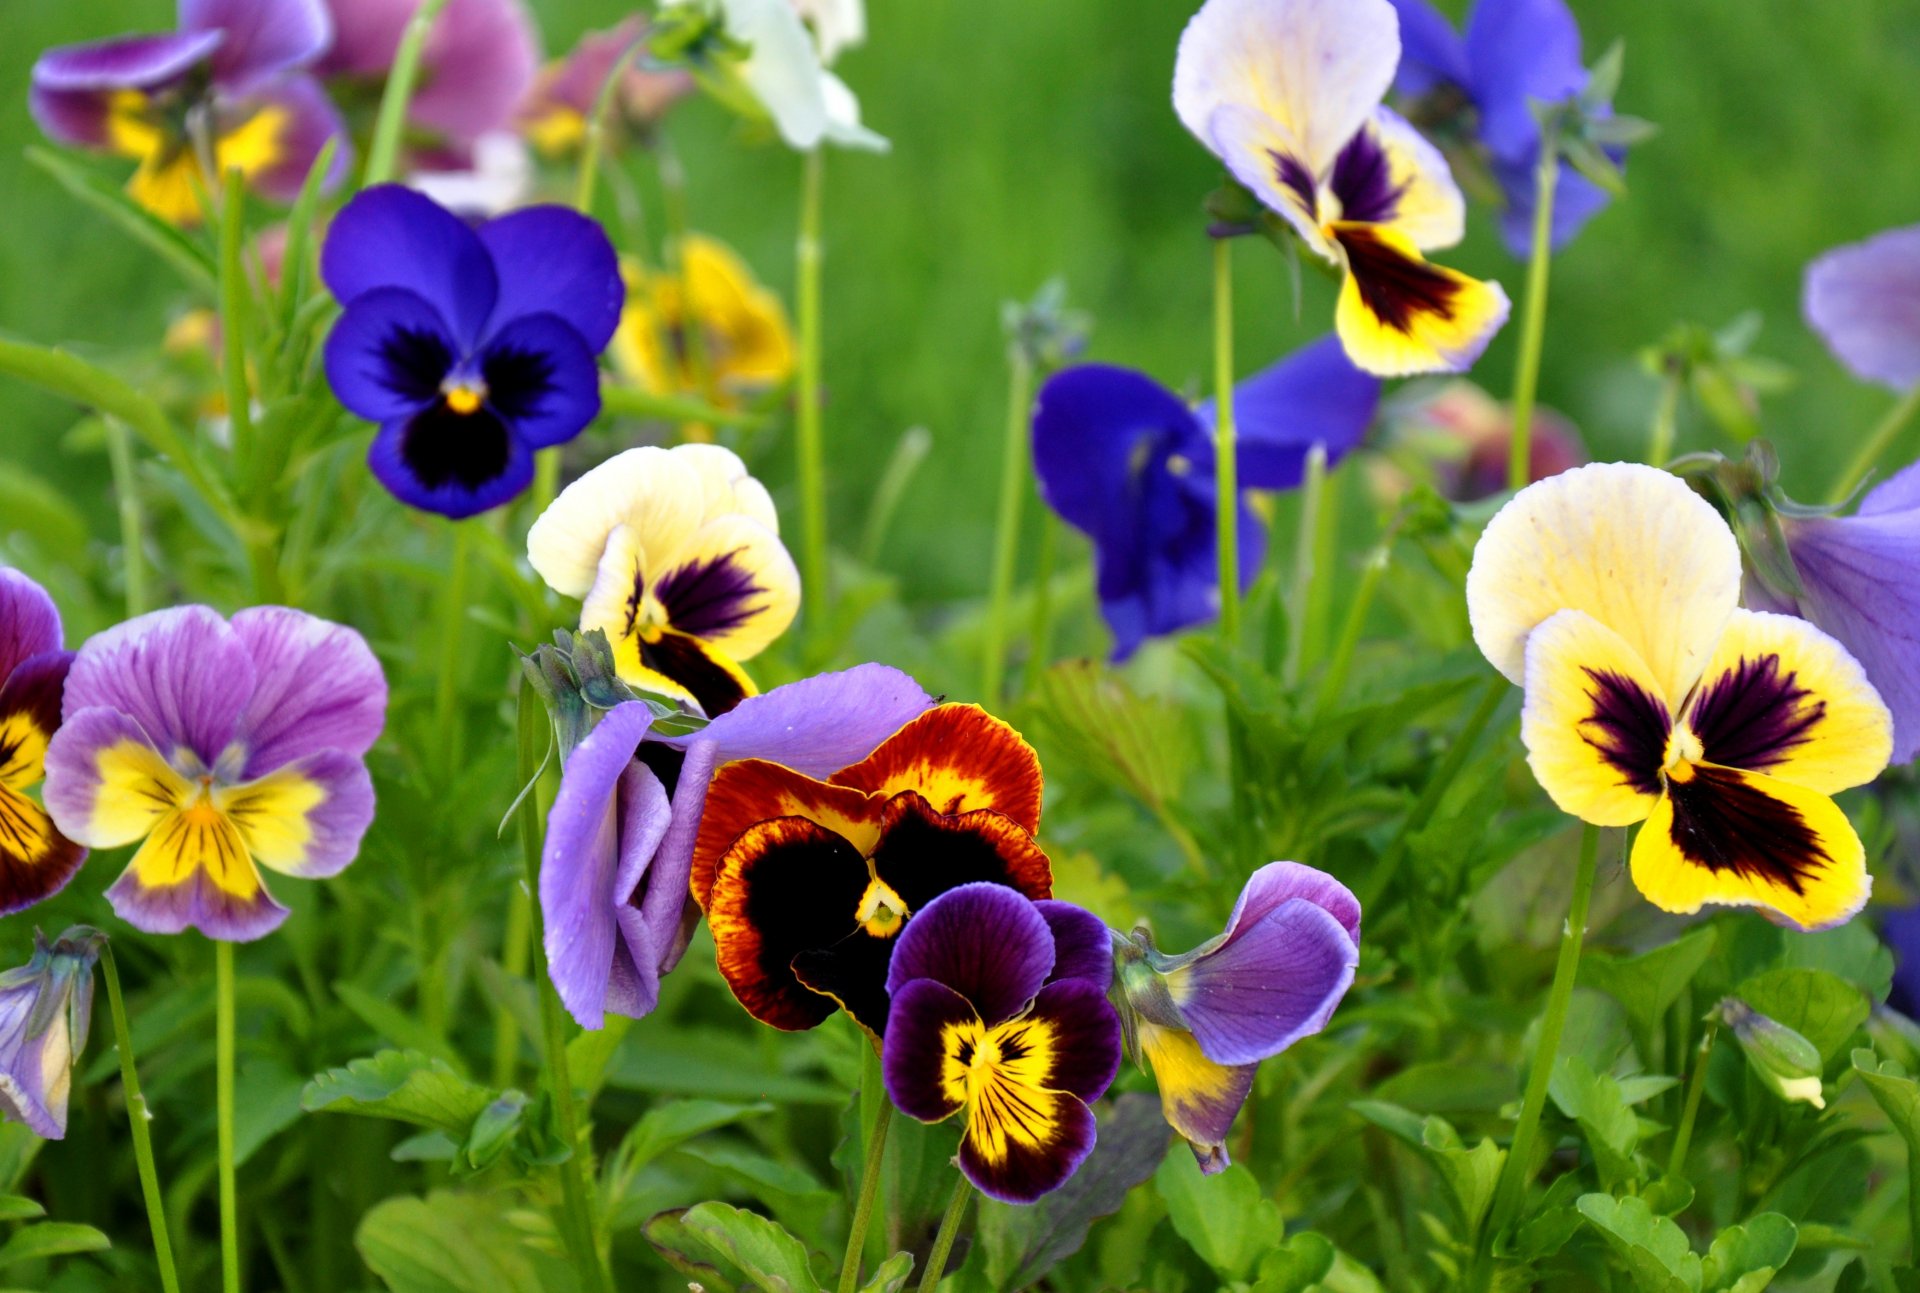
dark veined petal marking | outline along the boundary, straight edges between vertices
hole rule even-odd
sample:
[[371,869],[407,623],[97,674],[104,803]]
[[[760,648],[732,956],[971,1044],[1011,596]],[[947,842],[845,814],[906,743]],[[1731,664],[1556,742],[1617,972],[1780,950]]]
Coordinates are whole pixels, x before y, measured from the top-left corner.
[[1370,129],[1361,129],[1342,150],[1336,159],[1330,179],[1330,188],[1341,204],[1342,220],[1368,223],[1388,223],[1394,216],[1407,185],[1393,183],[1390,161],[1376,134]]
[[1336,238],[1347,253],[1349,268],[1363,304],[1386,326],[1410,335],[1415,317],[1422,315],[1453,319],[1455,300],[1465,283],[1423,260],[1411,259],[1391,247],[1366,225],[1342,223],[1336,227]]
[[1098,1130],[1089,1107],[1072,1094],[1032,1087],[993,1070],[977,1081],[967,1112],[967,1128],[961,1144],[960,1165],[973,1184],[990,1197],[1013,1204],[1029,1204],[1063,1184],[1091,1152]]
[[404,463],[422,485],[437,490],[454,483],[468,490],[475,490],[505,474],[511,459],[511,432],[500,418],[484,406],[469,413],[458,413],[440,401],[410,419],[404,430],[400,453]]
[[540,412],[545,398],[552,390],[555,364],[551,358],[535,351],[501,346],[489,350],[482,363],[482,373],[488,393],[489,402],[508,419],[530,418]]
[[695,638],[669,631],[652,642],[641,636],[638,647],[641,662],[645,667],[669,678],[691,692],[707,716],[713,718],[734,708],[750,693],[739,676],[711,656]]
[[1278,182],[1295,194],[1309,214],[1317,212],[1317,183],[1311,171],[1298,159],[1289,154],[1276,150],[1270,152]]
[[1715,763],[1747,770],[1762,771],[1785,761],[1794,750],[1811,739],[1810,732],[1826,714],[1826,703],[1798,684],[1798,672],[1784,669],[1778,654],[1742,658],[1736,668],[1715,678],[1698,696],[1692,708],[1689,724],[1701,741],[1705,758]]
[[11,914],[39,902],[66,886],[87,856],[85,850],[62,835],[44,810],[30,799],[0,785],[0,914]]
[[695,561],[673,569],[660,578],[655,591],[673,629],[697,637],[712,637],[735,629],[759,611],[764,603],[759,600],[767,591],[740,559],[741,553],[737,549],[710,559]]
[[1710,765],[1695,765],[1690,780],[1673,779],[1668,788],[1673,807],[1671,836],[1675,847],[1690,861],[1717,873],[1730,871],[1749,881],[1771,882],[1799,896],[1811,872],[1831,863],[1817,833],[1796,808],[1768,795],[1733,772]]
[[1051,863],[1026,830],[996,811],[982,810],[951,816],[936,815],[920,795],[910,791],[897,795],[888,804],[881,837],[871,856],[875,874],[895,890],[914,913],[944,893],[966,883],[989,882],[1006,885],[1035,900],[1051,896]]
[[395,327],[380,344],[380,356],[383,362],[380,380],[382,385],[404,399],[422,403],[437,399],[443,381],[452,367],[454,357],[445,339],[433,332],[409,327]]
[[1620,772],[1625,783],[1644,794],[1660,794],[1660,770],[1663,766],[1672,719],[1664,703],[1631,678],[1609,670],[1584,669],[1592,684],[1588,694],[1593,704],[1592,715],[1580,723],[1582,736],[1610,766]]

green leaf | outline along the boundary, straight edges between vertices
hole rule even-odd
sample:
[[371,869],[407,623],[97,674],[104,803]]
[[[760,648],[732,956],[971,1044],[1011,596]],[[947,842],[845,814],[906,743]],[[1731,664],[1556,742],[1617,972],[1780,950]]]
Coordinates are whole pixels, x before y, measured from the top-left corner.
[[415,1051],[387,1050],[316,1076],[307,1086],[300,1105],[308,1112],[331,1111],[387,1119],[443,1130],[463,1141],[473,1124],[494,1098],[494,1093],[455,1072],[441,1060]]
[[1332,1271],[1336,1260],[1335,1246],[1324,1236],[1309,1230],[1291,1236],[1285,1243],[1272,1249],[1260,1262],[1258,1279],[1252,1293],[1302,1293],[1325,1280]]
[[1452,1126],[1440,1118],[1429,1116],[1423,1129],[1423,1146],[1448,1185],[1468,1235],[1477,1236],[1491,1203],[1507,1155],[1488,1136],[1471,1149],[1466,1149]]
[[1264,1197],[1258,1181],[1244,1166],[1234,1165],[1215,1175],[1203,1176],[1190,1153],[1167,1154],[1154,1179],[1175,1231],[1218,1273],[1227,1279],[1243,1279],[1252,1273],[1255,1262],[1278,1242],[1284,1228],[1276,1203]]
[[0,1221],[13,1221],[38,1218],[45,1215],[45,1208],[36,1200],[25,1196],[15,1195],[2,1195],[0,1199]]
[[1916,1082],[1897,1061],[1880,1061],[1872,1050],[1856,1049],[1851,1056],[1852,1066],[1907,1145],[1909,1154],[1920,1154],[1920,1082]]
[[215,269],[211,253],[179,230],[132,201],[124,190],[67,156],[39,147],[29,147],[26,151],[27,159],[53,177],[68,193],[104,215],[167,262],[182,276],[189,286],[211,297],[215,290]]
[[876,1269],[872,1277],[861,1289],[861,1293],[897,1293],[905,1287],[914,1269],[914,1259],[911,1253],[899,1252],[890,1257]]
[[436,1192],[426,1198],[394,1197],[377,1204],[365,1214],[355,1234],[355,1244],[366,1264],[395,1293],[543,1293],[534,1252],[519,1236],[495,1199],[473,1194]]
[[1072,760],[1096,775],[1125,790],[1157,812],[1176,801],[1182,792],[1193,749],[1190,726],[1176,706],[1136,695],[1121,676],[1090,660],[1062,662],[1046,671],[1030,702],[1041,746],[1059,748]]
[[469,1165],[476,1170],[482,1170],[493,1162],[507,1149],[521,1128],[523,1117],[529,1101],[525,1093],[509,1089],[487,1105],[475,1119],[461,1151]]
[[624,1172],[636,1171],[676,1145],[704,1133],[749,1117],[770,1113],[774,1107],[768,1103],[738,1104],[707,1100],[679,1100],[663,1104],[649,1111],[630,1129],[615,1155],[615,1161]]
[[1578,1199],[1578,1210],[1608,1241],[1627,1268],[1637,1293],[1702,1293],[1702,1262],[1691,1250],[1685,1235],[1673,1220],[1653,1213],[1642,1199],[1631,1197],[1617,1199],[1605,1194],[1588,1194]]
[[0,537],[21,532],[33,536],[49,553],[78,554],[85,552],[89,538],[88,522],[58,488],[14,463],[7,463],[0,471],[0,519]]
[[1615,957],[1604,954],[1584,956],[1579,968],[1579,984],[1604,992],[1618,1001],[1638,1028],[1645,1030],[1657,1027],[1664,1015],[1713,952],[1718,931],[1712,926],[1702,926],[1669,943],[1633,957]]
[[699,1237],[718,1255],[738,1266],[763,1293],[817,1293],[819,1287],[811,1273],[806,1246],[768,1218],[718,1202],[707,1202],[690,1209],[681,1220],[686,1230]]
[[1638,1177],[1634,1159],[1641,1128],[1617,1081],[1608,1074],[1598,1073],[1577,1055],[1569,1055],[1557,1062],[1548,1088],[1554,1104],[1579,1125],[1582,1135],[1593,1155],[1603,1184],[1612,1189]]
[[1846,1046],[1870,1014],[1870,1001],[1860,989],[1824,969],[1784,968],[1747,979],[1736,990],[1736,995],[1752,1008],[1801,1034],[1818,1050],[1823,1062],[1830,1062]]
[[1716,1236],[1705,1259],[1703,1270],[1704,1287],[1707,1293],[1760,1293],[1792,1256],[1797,1245],[1797,1229],[1784,1215],[1769,1212],[1754,1216],[1742,1225],[1731,1226]]
[[609,1016],[601,1029],[580,1032],[567,1045],[568,1066],[575,1086],[587,1092],[589,1101],[597,1095],[604,1083],[610,1063],[634,1021],[622,1016]]
[[455,1048],[444,1038],[420,1022],[410,1013],[394,1006],[379,996],[348,981],[337,981],[331,986],[341,1003],[383,1039],[409,1051],[425,1053],[445,1062],[457,1071],[464,1071],[464,1064]]
[[0,1248],[0,1268],[28,1261],[103,1250],[111,1247],[111,1241],[104,1233],[93,1227],[76,1223],[46,1222],[24,1227],[15,1231]]

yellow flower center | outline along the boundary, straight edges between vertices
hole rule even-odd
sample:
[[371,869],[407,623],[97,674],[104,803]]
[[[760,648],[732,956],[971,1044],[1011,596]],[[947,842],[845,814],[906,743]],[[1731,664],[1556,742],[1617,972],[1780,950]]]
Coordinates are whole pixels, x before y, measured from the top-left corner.
[[[884,939],[891,938],[901,930],[909,913],[907,905],[897,893],[883,881],[875,877],[870,882],[856,910],[856,919],[869,935]],[[976,1057],[975,1068],[980,1063]]]
[[1694,765],[1702,761],[1704,757],[1704,749],[1698,736],[1683,723],[1675,725],[1668,739],[1662,771],[1669,780],[1682,783],[1690,782],[1694,776]]
[[455,381],[451,380],[443,389],[443,397],[449,410],[460,415],[469,415],[479,410],[487,398],[487,389],[484,382],[475,379]]

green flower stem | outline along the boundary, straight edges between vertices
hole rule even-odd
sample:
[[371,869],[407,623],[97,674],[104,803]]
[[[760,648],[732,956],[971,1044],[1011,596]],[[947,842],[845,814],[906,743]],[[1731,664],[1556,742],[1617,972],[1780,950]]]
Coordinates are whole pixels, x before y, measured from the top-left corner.
[[[548,1082],[552,1091],[559,1132],[571,1155],[558,1167],[562,1190],[562,1232],[574,1272],[582,1279],[585,1293],[611,1293],[612,1283],[596,1239],[582,1159],[583,1153],[560,1002],[552,985],[543,950],[537,961],[537,982]],[[532,782],[540,769],[549,739],[548,720],[537,696],[523,681],[518,702],[518,769],[520,784]],[[519,834],[528,893],[537,893],[544,828],[544,793],[537,787],[519,808]],[[541,913],[530,903],[531,943],[544,948]]]
[[151,1141],[148,1107],[141,1090],[130,1028],[127,1020],[119,974],[110,942],[103,946],[101,966],[105,980],[131,1135],[163,1293],[179,1293],[180,1288]]
[[239,1253],[234,1124],[235,1046],[235,997],[233,945],[225,940],[215,940],[216,1054],[216,1089],[218,1156],[218,1188],[222,1257],[222,1286],[225,1293],[238,1293],[241,1287]]
[[1221,635],[1230,645],[1238,643],[1241,599],[1237,537],[1238,508],[1236,428],[1233,403],[1234,345],[1232,286],[1232,239],[1214,240],[1213,311],[1216,410],[1215,425],[1216,533]]
[[[691,230],[685,168],[668,134],[662,130],[656,137],[653,150],[662,197],[662,209],[665,234],[663,257],[667,270],[679,279],[683,310],[678,339],[684,347],[686,365],[694,390],[704,400],[719,394],[713,379],[713,365],[706,328],[694,312],[692,282],[687,272],[686,247]],[[711,439],[710,424],[704,420],[682,419],[683,430],[690,421],[706,429],[700,439]]]
[[1908,1175],[1908,1199],[1910,1235],[1909,1262],[1920,1267],[1920,1150],[1910,1143],[1907,1147]]
[[644,32],[628,44],[606,75],[598,90],[586,123],[574,202],[575,209],[590,217],[593,210],[600,159],[605,147],[607,123],[621,81],[627,72],[631,61],[648,40],[648,35]]
[[801,520],[801,567],[809,638],[817,645],[826,639],[832,602],[828,584],[825,483],[820,396],[821,380],[821,307],[823,151],[818,148],[806,155],[797,243],[797,308],[799,339],[796,434]]
[[1515,1218],[1524,1199],[1534,1147],[1575,984],[1597,868],[1598,827],[1583,824],[1579,857],[1568,914],[1518,1120],[1496,1191],[1488,1225],[1482,1239],[1483,1254]]
[[230,428],[233,459],[244,502],[249,492],[254,448],[250,390],[245,349],[249,310],[249,289],[241,259],[245,220],[245,197],[242,173],[236,169],[224,176],[224,193],[220,214],[218,271],[223,379]]
[[1339,699],[1344,689],[1365,623],[1385,572],[1389,565],[1394,534],[1391,530],[1365,558],[1360,580],[1316,695],[1313,708],[1315,714],[1324,715]]
[[[532,897],[522,884],[514,884],[502,941],[501,967],[509,982],[516,980],[527,974]],[[520,1049],[520,1029],[512,1010],[503,998],[496,1009],[492,1074],[495,1088],[512,1086]]]
[[1027,357],[1016,344],[1009,349],[1008,409],[1002,451],[1003,457],[986,630],[984,638],[980,698],[982,703],[990,708],[999,706],[1004,681],[1007,622],[1025,493],[1027,486],[1027,429],[1032,399],[1033,370]]
[[970,1183],[964,1175],[959,1175],[955,1188],[944,1214],[930,1252],[926,1269],[919,1286],[919,1293],[934,1293],[942,1279],[964,1215],[971,1200],[973,1191]]
[[1683,1173],[1705,1085],[1711,1052],[1716,1038],[1717,1030],[1711,1023],[1705,1030],[1695,1054],[1694,1067],[1689,1079],[1682,1114],[1674,1139],[1667,1166],[1667,1176],[1678,1177]]
[[1040,540],[1032,581],[1033,595],[1028,654],[1023,682],[1024,694],[1031,696],[1051,662],[1052,641],[1053,591],[1052,585],[1059,538],[1059,522],[1050,510],[1042,508]]
[[144,613],[149,604],[144,542],[143,508],[128,429],[111,415],[103,417],[115,490],[123,552],[126,616],[132,618]]
[[1679,399],[1681,391],[1681,382],[1677,376],[1670,374],[1664,378],[1650,431],[1647,461],[1649,465],[1663,468],[1670,458],[1676,435]]
[[462,646],[467,615],[473,541],[472,528],[478,521],[453,522],[453,547],[442,609],[441,646],[434,705],[434,730],[440,740],[438,774],[442,781],[450,783],[458,766],[461,748],[457,685],[463,663]]
[[1511,407],[1512,425],[1508,470],[1509,489],[1524,488],[1530,478],[1532,422],[1541,358],[1552,252],[1552,217],[1559,167],[1557,142],[1550,131],[1544,133],[1540,157],[1535,171],[1536,207],[1518,358]]
[[1290,612],[1287,647],[1282,674],[1284,684],[1290,688],[1298,684],[1303,668],[1314,583],[1316,577],[1321,514],[1326,495],[1327,457],[1324,445],[1316,443],[1308,451],[1301,493],[1301,505],[1288,604]]
[[880,1181],[883,1173],[884,1153],[893,1110],[891,1102],[883,1097],[878,1106],[872,1127],[869,1132],[861,1186],[850,1228],[848,1241],[838,1284],[838,1293],[854,1293],[858,1282],[862,1256]]
[[1920,409],[1920,383],[1899,399],[1869,435],[1829,494],[1828,503],[1835,505],[1844,503],[1878,462],[1886,454],[1907,424]]
[[404,30],[381,98],[363,180],[365,187],[390,181],[395,176],[407,108],[414,89],[425,42],[447,0],[424,0]]

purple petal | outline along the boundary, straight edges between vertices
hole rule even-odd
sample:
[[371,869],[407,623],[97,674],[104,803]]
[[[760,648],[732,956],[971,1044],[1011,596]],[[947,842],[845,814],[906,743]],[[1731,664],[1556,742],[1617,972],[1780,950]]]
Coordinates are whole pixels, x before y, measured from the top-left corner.
[[653,718],[646,705],[630,701],[611,710],[568,757],[548,821],[542,856],[539,887],[551,977],[563,1003],[583,1027],[601,1027],[617,937],[615,876],[620,864],[616,790]]
[[[1238,384],[1234,397],[1240,487],[1272,490],[1295,489],[1302,481],[1308,452],[1315,442],[1324,445],[1330,467],[1360,444],[1375,415],[1381,388],[1380,380],[1359,370],[1350,362],[1338,337],[1326,336]],[[1211,400],[1198,410],[1198,417],[1210,435],[1215,421]]]
[[1177,396],[1141,373],[1106,365],[1081,365],[1058,372],[1042,386],[1035,407],[1032,426],[1034,464],[1043,498],[1064,520],[1092,536],[1109,526],[1117,509],[1136,492],[1135,458],[1142,441],[1166,439],[1190,453],[1205,436],[1193,412]]
[[58,1051],[49,1057],[47,1047],[58,1042],[65,1031],[65,1018],[56,1018],[50,1028],[36,1037],[28,1038],[27,1029],[43,991],[47,991],[47,977],[40,976],[0,989],[0,1115],[23,1124],[43,1139],[64,1139],[67,1123],[68,1083],[58,1082],[50,1089],[49,1076],[66,1077],[65,1069],[72,1064],[71,1051],[63,1060]]
[[1465,37],[1466,56],[1472,75],[1472,91],[1480,113],[1480,138],[1494,157],[1510,159],[1527,155],[1538,147],[1539,133],[1531,102],[1558,103],[1580,92],[1588,79],[1581,62],[1580,28],[1563,0],[1479,0],[1468,22]]
[[217,941],[248,942],[262,938],[279,927],[290,912],[276,901],[263,883],[248,897],[238,897],[216,885],[204,867],[194,867],[178,884],[151,888],[140,883],[131,865],[105,893],[116,915],[139,930],[152,934],[178,934],[191,927]]
[[213,66],[215,82],[229,94],[247,92],[280,73],[305,66],[324,53],[334,35],[331,18],[322,0],[179,0],[179,27],[186,32],[224,32],[225,40],[214,53]]
[[[1523,259],[1530,254],[1536,206],[1536,150],[1512,160],[1493,159],[1492,172],[1503,193],[1504,201],[1500,219],[1503,241],[1513,255]],[[1550,241],[1556,251],[1567,245],[1591,219],[1611,202],[1609,193],[1569,166],[1561,166],[1556,184]],[[1617,165],[1625,157],[1622,150],[1607,150]]]
[[595,355],[605,348],[617,327],[626,295],[615,251],[598,222],[567,208],[549,205],[527,208],[493,220],[480,227],[479,237],[492,258],[501,288],[488,329],[495,331],[521,316],[544,313],[558,316],[573,327]]
[[1103,922],[1085,909],[1061,900],[1045,899],[1034,904],[1047,922],[1053,937],[1055,958],[1049,981],[1076,979],[1088,981],[1104,992],[1111,986],[1113,975],[1113,936]]
[[26,659],[61,649],[63,642],[62,623],[56,606],[44,589],[27,575],[13,568],[0,567],[0,684]]
[[[446,443],[450,425],[444,418],[432,423],[433,410],[414,418],[385,422],[369,448],[368,465],[375,476],[400,502],[455,519],[476,515],[516,498],[532,484],[535,462],[530,447],[498,418],[490,415],[468,418],[459,443]],[[409,440],[429,435],[440,441],[432,449],[415,453]],[[424,472],[423,463],[433,466],[431,474]]]
[[1339,920],[1309,899],[1295,898],[1259,918],[1241,925],[1229,942],[1169,978],[1175,1002],[1204,1054],[1216,1063],[1229,1066],[1252,1063],[1270,1057],[1323,1028],[1351,984],[1358,961],[1358,946]]
[[[26,909],[62,890],[77,872],[87,855],[84,848],[63,835],[43,808],[21,792],[42,776],[21,758],[22,750],[0,745],[0,916]],[[29,658],[0,678],[0,727],[23,722],[43,740],[53,737],[61,722],[63,684],[73,658],[70,652],[50,651]],[[30,741],[25,757],[32,758]]]
[[1203,1174],[1216,1174],[1231,1164],[1224,1145],[1237,1114],[1249,1095],[1258,1065],[1252,1064],[1228,1067],[1206,1058],[1190,1033],[1143,1022],[1139,1032],[1141,1054],[1152,1068],[1161,1093],[1163,1111],[1170,1125],[1189,1141]]
[[697,740],[687,748],[672,790],[672,817],[665,836],[660,843],[649,881],[649,895],[657,886],[663,895],[676,878],[688,907],[682,906],[680,925],[669,935],[655,921],[664,922],[669,907],[662,905],[647,909],[653,945],[660,954],[659,973],[669,973],[684,955],[700,913],[690,891],[692,862],[706,796],[717,763],[715,743]]
[[662,838],[670,827],[671,811],[666,790],[652,771],[639,763],[631,763],[622,775],[618,795],[619,817],[616,872],[613,881],[614,913],[620,935],[606,1009],[631,1018],[645,1017],[657,1006],[662,968],[678,935],[685,904],[691,899],[684,874],[676,883],[653,868]]
[[1050,1095],[1049,1107],[1037,1111],[1034,1120],[1045,1125],[1045,1139],[1036,1145],[1009,1136],[1006,1157],[998,1161],[989,1160],[980,1152],[973,1136],[963,1136],[958,1161],[961,1171],[982,1193],[1000,1202],[1018,1205],[1032,1204],[1065,1183],[1092,1151],[1097,1139],[1097,1122],[1086,1104],[1067,1094],[1041,1093],[1043,1097]]
[[68,675],[63,710],[68,720],[84,709],[100,707],[116,710],[136,721],[154,746],[169,757],[182,746],[210,770],[234,738],[240,716],[245,711],[257,681],[252,657],[242,639],[210,607],[191,606],[148,613],[97,635],[82,646]]
[[1356,944],[1360,940],[1361,910],[1357,899],[1347,887],[1329,875],[1306,865],[1288,861],[1277,861],[1258,868],[1246,882],[1225,927],[1224,939],[1231,942],[1242,924],[1251,924],[1289,901],[1303,898],[1331,914]]
[[1122,1056],[1122,1037],[1119,1019],[1103,988],[1088,979],[1071,978],[1048,983],[1035,998],[1026,1018],[1046,1028],[1053,1061],[1049,1075],[1039,1084],[1050,1089],[1068,1092],[1089,1103],[1103,1095],[1116,1077]]
[[183,32],[129,37],[54,48],[43,52],[32,69],[29,108],[43,132],[59,142],[89,147],[108,145],[107,124],[111,93],[121,90],[153,90],[181,78],[219,46],[223,38],[219,32]]
[[416,292],[401,288],[378,288],[356,296],[333,326],[325,344],[324,367],[335,397],[351,412],[374,422],[407,418],[439,401],[442,381],[453,368],[459,343],[438,311]]
[[284,607],[256,607],[239,612],[231,623],[253,660],[256,678],[253,694],[239,722],[238,737],[248,748],[243,778],[252,779],[314,752],[333,749],[356,759],[370,749],[383,730],[389,693],[381,666],[362,636],[351,628]]
[[1894,974],[1888,1004],[1911,1018],[1920,1018],[1920,904],[1886,911],[1881,916],[1881,937],[1894,956]]
[[517,438],[538,449],[570,441],[598,415],[601,404],[598,365],[594,353],[573,327],[552,313],[518,316],[490,336],[480,357],[480,368],[489,390],[489,405],[513,426]]
[[1920,382],[1920,224],[1887,231],[1866,240],[1829,251],[1808,265],[1802,306],[1809,325],[1820,334],[1838,359],[1858,377],[1904,391]]
[[[375,797],[367,767],[359,757],[339,750],[322,750],[289,763],[262,779],[230,789],[223,801],[230,816],[239,823],[258,864],[307,880],[337,875],[355,860],[363,838],[374,817]],[[291,824],[277,829],[274,819],[285,810],[277,792],[301,783],[320,791],[320,798]],[[280,854],[278,841],[289,835],[301,842],[291,854]],[[249,812],[265,827],[264,836],[252,832]]]
[[1914,463],[1898,471],[1866,493],[1857,508],[1856,515],[1863,517],[1884,515],[1896,512],[1920,509],[1920,463]]
[[[334,41],[312,67],[314,74],[329,79],[342,76],[382,80],[391,66],[408,23],[419,6],[421,0],[326,0],[335,30]],[[435,30],[446,22],[447,15],[444,9]],[[423,51],[423,71],[428,69]]]
[[[749,698],[693,734],[657,738],[665,744],[689,751],[698,743],[711,743],[716,764],[748,758],[764,759],[819,780],[865,759],[888,737],[935,702],[910,675],[886,665],[870,663],[839,672],[816,675]],[[684,773],[675,800],[686,793]]]
[[1402,95],[1417,96],[1448,87],[1467,88],[1471,79],[1465,45],[1448,19],[1423,0],[1390,0],[1399,17],[1401,56],[1393,87]]
[[330,290],[344,305],[370,290],[396,287],[408,289],[431,304],[452,328],[463,352],[472,350],[500,292],[491,257],[477,235],[466,224],[422,194],[398,185],[378,185],[355,196],[332,222],[322,253],[322,275]]
[[408,104],[409,121],[440,134],[457,147],[467,147],[489,132],[509,128],[538,71],[539,50],[528,13],[519,0],[450,0],[432,29],[422,55],[423,82]]
[[887,989],[890,993],[914,979],[929,979],[945,984],[967,999],[986,1023],[997,1023],[1018,1013],[1041,990],[1054,966],[1053,937],[1047,922],[1031,901],[1010,887],[981,881],[949,889],[912,916],[898,939],[887,971]]
[[893,992],[882,1050],[883,1081],[890,1099],[899,1110],[922,1122],[938,1122],[958,1111],[962,1105],[947,1098],[942,1077],[945,1058],[945,1035],[949,1029],[979,1028],[980,1020],[968,1000],[947,986],[927,978],[900,985]]
[[339,141],[322,184],[322,192],[333,192],[346,177],[352,166],[353,150],[344,120],[325,90],[309,75],[283,77],[258,92],[251,102],[280,111],[284,115],[276,142],[277,160],[253,179],[254,188],[276,201],[292,203],[302,190],[329,139]]

